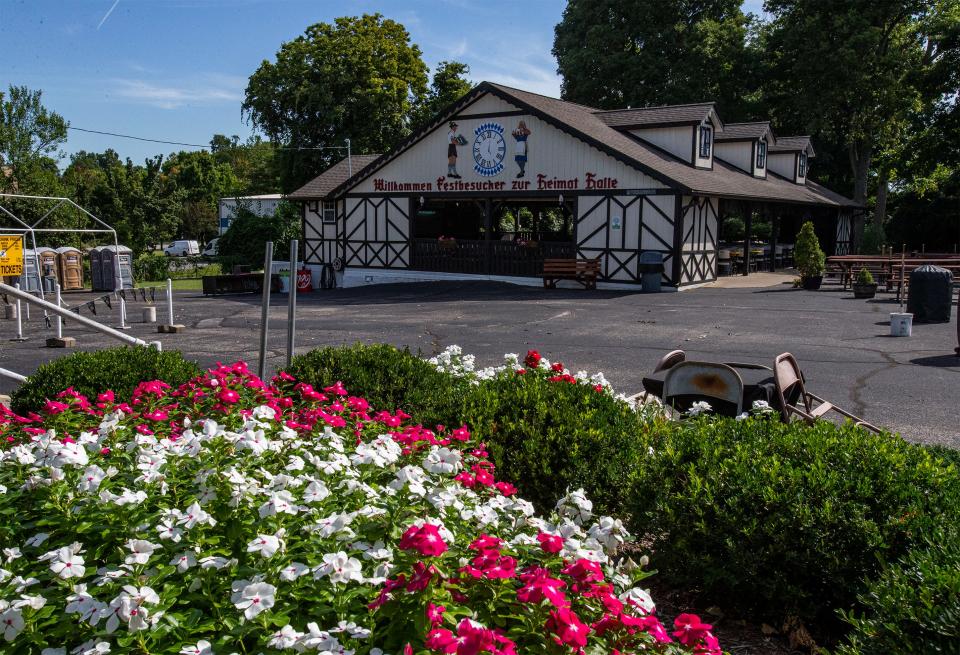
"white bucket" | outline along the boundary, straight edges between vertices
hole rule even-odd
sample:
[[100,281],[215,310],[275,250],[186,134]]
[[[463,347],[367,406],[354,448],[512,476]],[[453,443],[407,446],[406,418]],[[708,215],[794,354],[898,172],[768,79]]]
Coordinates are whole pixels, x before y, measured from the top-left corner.
[[913,313],[891,313],[890,318],[891,336],[898,337],[908,337],[912,335],[912,327]]

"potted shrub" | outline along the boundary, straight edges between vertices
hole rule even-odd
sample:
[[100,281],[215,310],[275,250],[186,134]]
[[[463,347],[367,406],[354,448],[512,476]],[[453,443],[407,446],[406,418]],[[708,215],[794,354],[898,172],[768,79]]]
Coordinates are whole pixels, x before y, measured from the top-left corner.
[[797,237],[794,251],[795,265],[800,274],[801,284],[804,289],[815,290],[820,287],[825,269],[825,255],[820,246],[811,221],[807,221],[803,225]]
[[855,298],[860,299],[868,299],[874,297],[878,286],[870,272],[863,266],[858,273],[852,286]]

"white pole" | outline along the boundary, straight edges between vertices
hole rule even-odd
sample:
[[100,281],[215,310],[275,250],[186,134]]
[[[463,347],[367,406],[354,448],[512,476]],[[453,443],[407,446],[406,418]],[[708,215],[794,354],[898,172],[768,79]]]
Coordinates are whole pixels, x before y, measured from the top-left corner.
[[172,279],[168,278],[166,286],[167,300],[168,325],[174,325],[173,295],[172,292]]
[[264,380],[266,373],[266,363],[269,322],[269,312],[272,278],[273,241],[268,241],[265,245],[264,274],[262,289],[262,300],[258,363],[257,376]]
[[[56,323],[56,339],[63,339],[63,331],[62,329],[63,321],[62,317],[58,314],[55,319]],[[54,282],[55,297],[56,305],[62,308],[61,293],[59,282]]]
[[294,352],[296,324],[296,305],[298,281],[297,280],[297,271],[298,239],[292,239],[290,243],[290,251],[289,256],[291,273],[288,300],[288,316],[286,354],[286,367],[290,366]]
[[348,174],[348,178],[352,178],[353,174],[352,166],[352,162],[351,139],[345,139],[347,150]]
[[126,324],[126,306],[124,298],[121,295],[119,298],[119,302],[120,324],[119,329],[124,330],[128,329],[128,326]]
[[[16,298],[16,310],[17,318],[16,329],[17,335],[14,341],[20,342],[24,341],[22,327],[22,318],[21,311],[22,307],[20,299]],[[20,288],[20,283],[18,281],[14,286],[18,291]]]

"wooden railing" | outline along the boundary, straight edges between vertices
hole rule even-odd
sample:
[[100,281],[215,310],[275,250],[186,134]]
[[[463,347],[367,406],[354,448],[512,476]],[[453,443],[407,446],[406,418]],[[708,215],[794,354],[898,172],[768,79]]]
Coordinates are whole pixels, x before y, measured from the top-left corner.
[[435,239],[414,239],[412,243],[412,268],[416,270],[455,273],[538,277],[542,272],[544,259],[563,258],[573,258],[575,254],[574,244],[569,242],[538,242],[534,245],[528,246],[509,241],[458,240],[442,242]]

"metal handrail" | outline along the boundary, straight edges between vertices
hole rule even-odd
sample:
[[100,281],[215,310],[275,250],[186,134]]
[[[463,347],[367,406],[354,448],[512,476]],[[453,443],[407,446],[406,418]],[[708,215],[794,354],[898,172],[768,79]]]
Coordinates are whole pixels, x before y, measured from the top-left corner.
[[26,381],[26,377],[22,375],[9,370],[8,369],[0,368],[0,376],[8,378],[18,382],[22,382]]
[[158,350],[163,349],[160,341],[149,342],[131,336],[76,313],[68,309],[38,298],[29,293],[0,282],[0,291],[20,300],[40,307],[50,312],[100,332],[128,344],[133,345],[154,347]]

